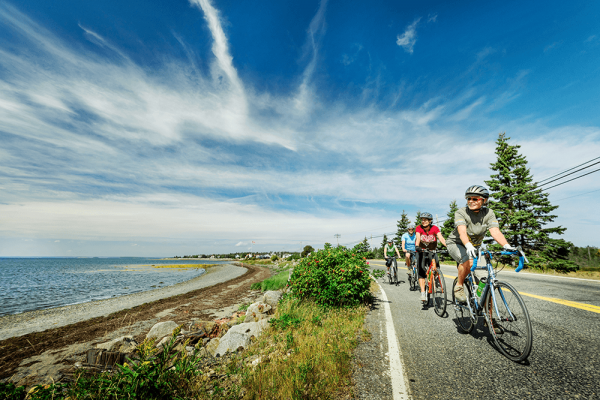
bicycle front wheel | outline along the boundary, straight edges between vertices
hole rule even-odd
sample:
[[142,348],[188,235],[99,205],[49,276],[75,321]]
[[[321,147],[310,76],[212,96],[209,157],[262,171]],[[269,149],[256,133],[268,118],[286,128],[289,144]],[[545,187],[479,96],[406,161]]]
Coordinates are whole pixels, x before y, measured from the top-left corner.
[[433,296],[434,309],[437,315],[441,317],[445,314],[446,310],[447,302],[447,294],[444,276],[439,266],[436,273],[433,278],[434,283],[432,292]]
[[[488,319],[491,323],[491,332],[500,351],[509,359],[516,362],[520,362],[526,359],[529,355],[531,351],[533,338],[531,321],[527,309],[523,300],[515,288],[505,282],[498,281],[494,285],[494,296],[488,293],[487,310],[486,309]],[[497,313],[494,306],[494,298],[495,296],[495,301],[497,308]]]
[[[459,328],[461,330],[465,333],[470,333],[473,329],[475,324],[471,316],[471,312],[466,304],[460,303],[456,301],[454,293],[455,286],[457,285],[458,278],[455,278],[452,287],[452,300],[455,311],[456,321]],[[471,295],[469,285],[465,282],[463,285],[464,291],[469,302],[471,298]]]

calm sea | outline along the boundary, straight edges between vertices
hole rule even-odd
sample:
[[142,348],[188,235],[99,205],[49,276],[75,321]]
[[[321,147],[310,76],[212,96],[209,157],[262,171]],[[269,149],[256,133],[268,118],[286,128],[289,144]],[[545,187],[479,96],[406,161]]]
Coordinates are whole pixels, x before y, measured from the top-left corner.
[[165,287],[188,280],[203,274],[205,270],[201,268],[176,269],[172,268],[156,268],[152,266],[183,264],[204,264],[227,263],[223,261],[195,260],[162,260],[155,258],[0,258],[0,316],[87,302]]

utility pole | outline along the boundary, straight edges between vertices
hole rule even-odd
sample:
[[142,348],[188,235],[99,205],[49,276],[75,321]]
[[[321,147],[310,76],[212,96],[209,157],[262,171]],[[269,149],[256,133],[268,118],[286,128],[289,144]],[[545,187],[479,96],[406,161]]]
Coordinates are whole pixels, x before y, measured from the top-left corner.
[[334,236],[337,240],[337,244],[339,248],[339,239],[341,236],[340,234],[335,234]]

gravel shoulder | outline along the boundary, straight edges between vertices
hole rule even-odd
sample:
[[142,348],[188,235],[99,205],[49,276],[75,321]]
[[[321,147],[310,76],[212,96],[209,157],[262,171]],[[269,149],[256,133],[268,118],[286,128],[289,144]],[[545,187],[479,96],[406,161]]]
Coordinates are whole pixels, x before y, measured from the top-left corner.
[[373,301],[366,315],[364,329],[359,339],[359,343],[353,354],[352,379],[354,386],[354,399],[361,400],[390,400],[394,398],[390,373],[390,363],[388,355],[388,341],[386,331],[386,321],[384,309],[379,293],[375,291]]

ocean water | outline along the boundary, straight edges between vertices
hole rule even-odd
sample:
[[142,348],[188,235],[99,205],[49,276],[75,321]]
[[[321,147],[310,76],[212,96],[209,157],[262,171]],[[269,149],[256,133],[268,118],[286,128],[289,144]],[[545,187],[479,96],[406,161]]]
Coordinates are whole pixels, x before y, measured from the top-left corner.
[[215,264],[228,262],[196,259],[182,260],[162,260],[155,258],[0,258],[0,316],[87,302],[151,290],[180,283],[201,275],[206,271],[201,268],[176,269],[172,268],[156,268],[152,266],[183,264]]

